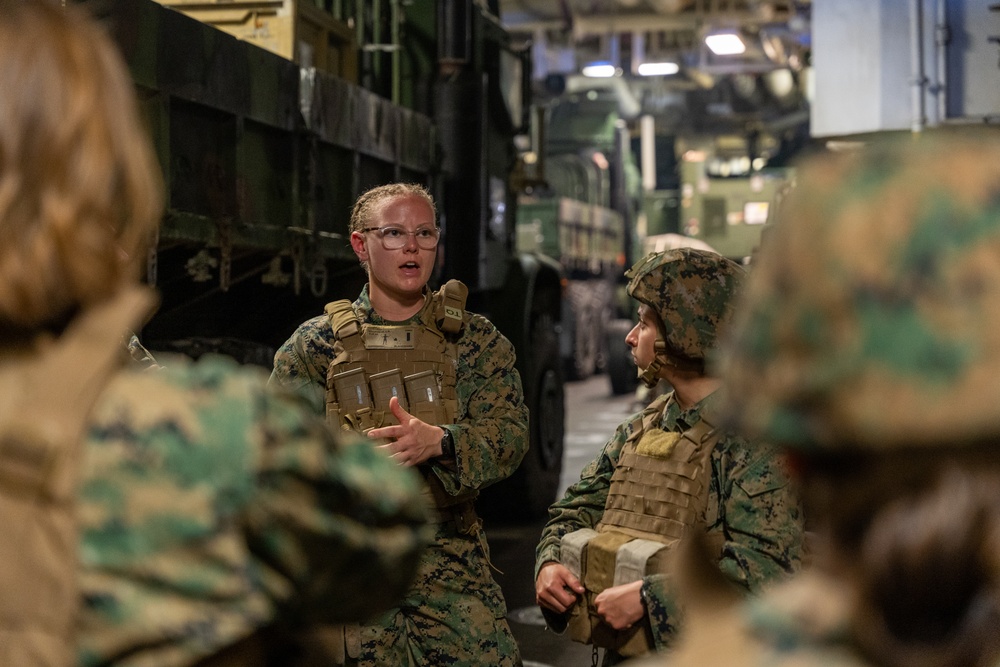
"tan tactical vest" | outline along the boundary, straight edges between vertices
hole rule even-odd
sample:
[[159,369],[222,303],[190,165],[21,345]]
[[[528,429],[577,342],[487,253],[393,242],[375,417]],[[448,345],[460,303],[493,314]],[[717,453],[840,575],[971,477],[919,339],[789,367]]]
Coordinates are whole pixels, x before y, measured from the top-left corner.
[[136,287],[116,299],[79,316],[58,339],[40,335],[28,349],[0,353],[0,520],[5,534],[0,546],[0,665],[27,667],[69,667],[77,663],[74,630],[79,604],[77,578],[77,531],[74,504],[85,429],[91,409],[110,375],[125,359],[122,334],[139,324],[154,302],[151,291]]
[[[334,356],[327,373],[326,412],[328,421],[332,426],[361,432],[398,423],[389,408],[389,401],[394,395],[406,411],[425,422],[436,425],[456,423],[458,409],[456,386],[457,339],[468,318],[464,309],[468,291],[465,285],[452,279],[431,296],[420,313],[418,324],[398,325],[375,325],[361,322],[348,300],[332,302],[325,309],[334,334]],[[447,494],[433,474],[425,474],[436,507],[443,508],[458,505],[474,498],[474,494],[454,496]]]
[[619,632],[604,623],[594,612],[593,600],[604,589],[639,580],[649,574],[666,573],[668,555],[690,527],[702,521],[707,501],[711,453],[721,435],[704,417],[694,426],[681,433],[662,431],[658,425],[670,395],[659,398],[633,422],[631,435],[624,445],[611,480],[604,513],[595,530],[583,529],[565,535],[561,541],[561,560],[587,588],[586,603],[574,606],[568,625],[571,639],[615,650],[622,656],[640,655],[654,648],[648,623],[639,623],[629,630]]

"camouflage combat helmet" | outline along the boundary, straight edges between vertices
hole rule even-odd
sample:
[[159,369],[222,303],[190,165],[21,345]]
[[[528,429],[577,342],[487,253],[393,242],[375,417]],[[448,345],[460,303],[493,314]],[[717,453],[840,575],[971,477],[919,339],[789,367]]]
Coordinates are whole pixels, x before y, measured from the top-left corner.
[[919,140],[867,147],[857,154],[829,156],[800,168],[797,181],[747,283],[746,298],[733,322],[732,338],[722,344],[722,369],[731,403],[726,410],[743,431],[800,449],[958,446],[1000,434],[1000,145],[995,141],[924,137]]
[[641,372],[639,377],[648,387],[656,384],[658,371],[664,364],[687,370],[701,370],[709,352],[715,348],[718,333],[728,318],[737,289],[745,272],[739,265],[714,252],[691,248],[681,248],[647,255],[625,273],[629,281],[627,289],[630,296],[652,308],[659,317],[661,328],[656,345],[656,355],[652,364]]

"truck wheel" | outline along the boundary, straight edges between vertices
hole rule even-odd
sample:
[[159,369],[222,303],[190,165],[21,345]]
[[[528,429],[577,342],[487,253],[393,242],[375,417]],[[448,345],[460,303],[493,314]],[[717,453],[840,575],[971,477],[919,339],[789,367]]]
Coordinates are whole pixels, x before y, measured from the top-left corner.
[[631,358],[624,339],[633,326],[632,320],[618,319],[607,323],[605,330],[605,339],[607,348],[607,371],[611,386],[611,390],[614,395],[622,395],[634,392],[638,385],[638,381],[635,364]]
[[563,459],[564,421],[564,396],[563,381],[560,370],[558,338],[552,318],[548,315],[539,315],[532,326],[531,365],[530,377],[522,378],[525,392],[525,402],[529,409],[529,449],[517,471],[507,480],[485,490],[480,497],[479,507],[484,517],[509,522],[527,522],[543,517],[554,500],[560,483]]
[[600,312],[594,286],[586,282],[569,282],[567,293],[568,297],[564,303],[569,312],[564,312],[563,321],[572,323],[571,355],[566,361],[566,377],[571,380],[582,380],[591,376],[596,370],[599,351]]

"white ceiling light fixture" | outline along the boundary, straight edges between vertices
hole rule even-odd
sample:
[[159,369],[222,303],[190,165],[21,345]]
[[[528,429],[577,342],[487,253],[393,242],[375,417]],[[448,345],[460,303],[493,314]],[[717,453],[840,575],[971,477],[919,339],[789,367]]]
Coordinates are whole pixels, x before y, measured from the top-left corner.
[[640,76],[656,76],[677,74],[679,71],[679,65],[675,62],[670,62],[646,62],[639,64],[637,71]]
[[712,52],[717,55],[736,55],[743,54],[746,50],[746,46],[742,39],[734,32],[722,32],[710,34],[705,37],[705,43]]
[[616,67],[610,63],[606,62],[594,62],[586,65],[581,69],[581,73],[586,77],[599,78],[607,78],[615,76],[618,72]]

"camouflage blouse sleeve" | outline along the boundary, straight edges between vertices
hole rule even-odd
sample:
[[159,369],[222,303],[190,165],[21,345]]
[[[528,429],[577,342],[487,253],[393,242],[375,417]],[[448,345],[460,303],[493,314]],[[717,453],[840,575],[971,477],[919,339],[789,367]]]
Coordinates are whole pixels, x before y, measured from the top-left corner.
[[[756,591],[766,584],[789,574],[799,567],[803,545],[803,516],[797,496],[775,447],[730,436],[721,442],[712,458],[712,473],[707,517],[711,523],[707,533],[715,534],[722,547],[718,567],[729,580],[749,591]],[[645,578],[647,604],[659,648],[665,647],[683,612],[683,600],[679,600],[668,578],[658,575]]]
[[568,488],[562,498],[549,507],[549,519],[542,531],[539,543],[536,548],[535,579],[541,566],[547,562],[560,560],[560,541],[565,534],[583,528],[594,528],[603,515],[613,473],[628,435],[633,418],[619,426],[598,457],[592,461],[583,469],[579,480]]
[[313,407],[317,414],[325,415],[325,391],[327,370],[333,355],[331,340],[332,334],[328,319],[325,315],[312,318],[299,326],[275,354],[273,370],[269,380],[269,386],[277,385],[297,392],[303,395]]
[[109,656],[143,654],[146,664],[187,664],[278,619],[300,622],[340,622],[360,620],[389,606],[409,585],[428,537],[421,481],[413,471],[396,465],[365,441],[339,441],[291,392],[266,391],[263,376],[221,357],[206,358],[194,365],[175,359],[158,373],[127,372],[110,384],[94,412],[81,474],[79,500],[81,588],[80,665],[107,664]]
[[291,406],[292,399],[267,393],[260,396],[261,452],[258,500],[248,507],[248,523],[259,560],[267,565],[265,582],[271,582],[272,595],[278,598],[291,582],[310,620],[337,622],[360,620],[388,606],[404,593],[414,573],[422,547],[430,536],[425,532],[428,516],[422,493],[423,482],[413,470],[397,465],[363,438],[346,432],[338,436],[343,442],[335,443],[320,419],[301,422],[301,409]]
[[515,471],[529,448],[528,411],[525,404],[520,376],[514,366],[515,354],[512,344],[484,317],[472,315],[459,342],[457,373],[458,416],[456,425],[450,427],[455,445],[455,465],[451,467],[436,460],[430,464],[434,473],[442,482],[446,490],[453,494],[468,490],[477,490],[508,477]]

